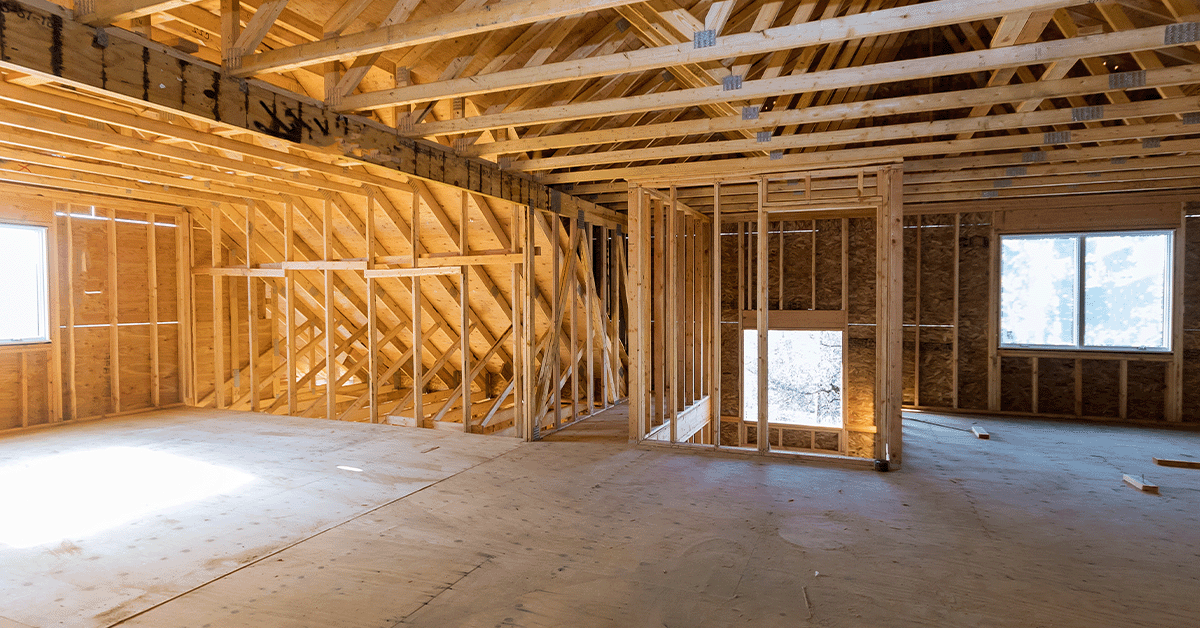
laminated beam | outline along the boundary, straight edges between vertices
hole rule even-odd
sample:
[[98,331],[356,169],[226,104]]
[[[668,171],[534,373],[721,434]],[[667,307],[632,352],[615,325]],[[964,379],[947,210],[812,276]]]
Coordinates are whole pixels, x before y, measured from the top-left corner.
[[6,19],[0,22],[0,68],[29,74],[106,97],[244,131],[313,148],[339,151],[352,160],[390,168],[406,175],[573,217],[583,210],[591,222],[613,226],[624,223],[623,218],[613,212],[535,182],[528,177],[503,171],[490,162],[462,157],[435,143],[398,137],[395,130],[366,118],[344,115],[328,110],[320,102],[256,81],[245,81],[223,74],[219,67],[116,28],[96,29],[71,20],[65,9],[33,0],[26,3],[10,2],[3,10],[11,16],[17,11],[24,19]]

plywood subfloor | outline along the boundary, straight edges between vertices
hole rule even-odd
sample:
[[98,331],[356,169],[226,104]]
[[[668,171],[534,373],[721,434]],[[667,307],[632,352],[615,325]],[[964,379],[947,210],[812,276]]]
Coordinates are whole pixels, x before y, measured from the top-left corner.
[[[1155,467],[1151,457],[1200,458],[1200,433],[1079,424],[966,419],[924,415],[905,423],[906,469],[888,473],[644,448],[588,436],[571,441],[569,428],[550,441],[473,454],[486,459],[419,491],[355,517],[354,507],[343,507],[341,524],[254,562],[228,545],[227,574],[120,624],[124,626],[356,627],[846,626],[1178,627],[1200,624],[1200,560],[1200,471]],[[30,592],[15,618],[28,623],[54,604],[51,594]],[[1121,482],[1126,472],[1160,485],[1161,495],[1144,495]],[[79,561],[42,548],[37,573],[55,569],[54,561]],[[385,439],[448,438],[441,433],[404,430]],[[143,566],[152,569],[165,547],[139,550]],[[973,423],[987,428],[992,439],[979,441],[968,430]],[[11,609],[12,584],[0,590],[0,608]],[[111,613],[78,626],[97,626],[121,616]],[[625,415],[620,407],[605,418],[618,425]],[[98,576],[91,583],[100,592],[113,586]],[[236,443],[235,437],[215,430],[217,441]],[[137,604],[127,603],[120,613],[136,612]],[[190,536],[206,535],[198,521]],[[10,441],[0,441],[0,452],[10,453]]]
[[[517,440],[227,411],[180,409],[0,437],[0,468],[37,458],[117,447],[151,450],[242,472],[254,478],[237,491],[166,509],[87,537],[23,549],[0,546],[0,628],[6,619],[26,626],[106,626],[236,570],[293,543],[312,538],[326,530],[519,446]],[[362,473],[342,470],[337,466],[361,467]],[[19,517],[21,513],[3,512],[3,517]]]

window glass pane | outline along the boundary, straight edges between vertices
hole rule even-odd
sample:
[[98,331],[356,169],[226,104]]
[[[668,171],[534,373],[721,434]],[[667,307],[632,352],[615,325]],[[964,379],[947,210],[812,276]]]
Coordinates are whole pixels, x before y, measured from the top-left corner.
[[[768,330],[768,418],[769,422],[834,427],[842,427],[842,331],[779,330]],[[744,369],[743,400],[744,420],[757,421],[757,330],[745,330],[743,339]]]
[[1087,346],[1166,348],[1168,344],[1169,270],[1171,234],[1163,232],[1085,236],[1085,312],[1084,341]]
[[1001,343],[1007,345],[1075,346],[1077,342],[1076,321],[1078,294],[1078,236],[1021,236],[1001,238]]
[[0,225],[0,296],[0,343],[27,340],[46,340],[48,332],[46,300],[46,276],[45,271],[46,249],[46,228],[9,225]]

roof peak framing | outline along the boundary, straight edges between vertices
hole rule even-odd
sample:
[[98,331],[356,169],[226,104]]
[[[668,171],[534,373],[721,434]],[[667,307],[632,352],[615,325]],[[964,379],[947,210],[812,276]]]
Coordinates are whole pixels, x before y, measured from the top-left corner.
[[347,35],[342,35],[280,49],[242,56],[239,67],[230,69],[234,75],[244,77],[260,73],[286,71],[330,61],[349,61],[361,56],[513,27],[635,3],[643,0],[510,0],[471,11],[450,13],[412,22],[399,23]]
[[40,0],[19,0],[0,4],[5,19],[0,22],[0,68],[26,73],[98,95],[234,128],[328,152],[332,151],[359,162],[386,167],[414,177],[573,217],[583,211],[591,222],[613,225],[623,223],[622,217],[592,203],[562,193],[522,175],[502,171],[492,162],[462,157],[435,143],[400,137],[395,130],[368,119],[331,112],[319,102],[252,80],[242,80],[221,73],[221,68],[117,28],[93,28],[71,20],[67,10]]
[[720,37],[710,46],[700,46],[698,41],[567,61],[539,66],[348,96],[342,99],[339,111],[363,110],[499,91],[512,90],[570,81],[769,53],[796,48],[873,37],[990,18],[1015,13],[1058,9],[1091,2],[1076,0],[1007,0],[1002,3],[972,2],[960,0],[935,1]]

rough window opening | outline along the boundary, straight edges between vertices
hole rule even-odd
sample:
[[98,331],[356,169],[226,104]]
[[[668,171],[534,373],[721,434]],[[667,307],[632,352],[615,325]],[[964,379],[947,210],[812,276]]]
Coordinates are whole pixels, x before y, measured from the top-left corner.
[[[839,331],[769,329],[768,334],[768,371],[767,416],[769,422],[776,423],[841,428],[843,424],[843,361],[843,333]],[[743,333],[743,420],[755,421],[758,411],[758,341],[757,330],[747,328]]]
[[1006,347],[1024,347],[1158,351],[1170,350],[1170,326],[1173,234],[1170,230],[1081,234],[1012,235],[1001,237],[1001,324],[1000,345]]
[[48,338],[47,227],[9,224],[0,224],[0,295],[4,295],[0,300],[0,344],[47,342]]

